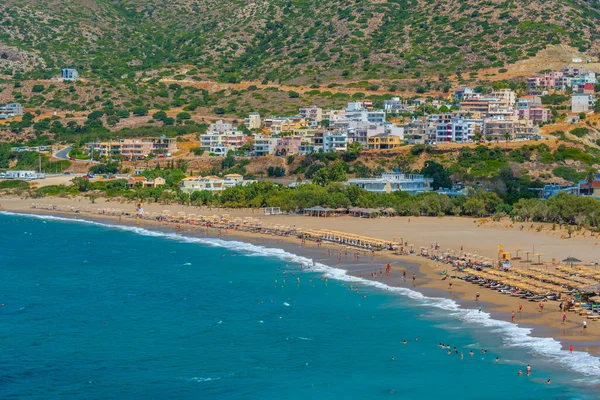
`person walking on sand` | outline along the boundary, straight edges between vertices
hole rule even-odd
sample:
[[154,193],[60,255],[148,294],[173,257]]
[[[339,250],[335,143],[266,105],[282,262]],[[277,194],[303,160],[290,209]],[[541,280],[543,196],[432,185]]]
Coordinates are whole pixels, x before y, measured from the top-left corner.
[[562,324],[565,324],[566,323],[566,319],[567,319],[566,313],[563,313],[562,322]]
[[585,319],[583,322],[583,332],[585,332],[587,327],[587,323]]
[[539,305],[540,311],[541,312],[543,312],[544,306],[543,301],[540,301]]
[[569,347],[570,354],[571,353],[572,353],[574,348],[573,347],[572,343]]
[[478,303],[480,296],[480,295],[479,291],[477,291],[476,294],[476,300]]
[[391,265],[389,262],[386,267],[386,275],[389,276],[390,276],[391,269]]
[[515,313],[516,312],[512,311],[512,317],[511,315],[512,322],[515,322]]
[[416,280],[416,276],[413,272],[412,281],[413,279],[413,284],[414,284]]
[[519,313],[522,314],[522,310],[523,308],[522,304],[519,303]]

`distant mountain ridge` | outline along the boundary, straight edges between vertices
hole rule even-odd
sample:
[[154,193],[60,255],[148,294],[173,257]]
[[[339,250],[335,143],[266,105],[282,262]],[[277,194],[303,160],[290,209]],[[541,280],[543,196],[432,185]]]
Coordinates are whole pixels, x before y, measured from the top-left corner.
[[[447,74],[487,67],[503,68],[509,63],[533,56],[548,44],[567,44],[595,58],[600,42],[600,7],[597,2],[578,0],[536,0],[527,2],[490,0],[230,0],[184,0],[177,2],[162,0],[85,0],[81,1],[51,0],[5,0],[0,6],[0,45],[18,47],[23,53],[41,57],[49,70],[69,65],[109,79],[141,71],[186,67],[189,76],[230,82],[253,79],[302,83],[321,82],[348,77],[370,79],[412,77],[421,74]],[[34,65],[30,63],[25,68],[31,69]]]

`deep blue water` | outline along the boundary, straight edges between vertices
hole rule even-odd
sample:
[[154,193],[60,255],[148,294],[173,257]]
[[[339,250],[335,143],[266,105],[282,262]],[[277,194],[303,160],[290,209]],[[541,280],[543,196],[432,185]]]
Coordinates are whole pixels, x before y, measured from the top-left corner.
[[[397,292],[360,284],[358,293],[350,289],[351,282],[332,278],[337,275],[323,266],[321,271],[300,271],[298,259],[280,250],[269,250],[235,241],[225,245],[217,239],[187,239],[171,234],[152,233],[136,228],[137,232],[95,224],[0,214],[0,382],[0,398],[31,399],[35,398],[88,399],[126,398],[229,399],[300,399],[313,398],[376,399],[380,398],[421,399],[455,398],[468,399],[569,399],[596,398],[588,383],[596,379],[597,359],[585,354],[576,354],[573,364],[589,363],[590,374],[570,370],[568,365],[558,365],[544,349],[552,344],[545,341],[517,344],[524,332],[512,332],[499,323],[476,321],[471,313],[440,307],[439,300],[423,298],[407,289]],[[457,347],[465,359],[437,347],[439,341]],[[529,362],[534,367],[531,378],[516,375]],[[293,272],[284,275],[285,262]],[[481,355],[482,346],[489,352]]]

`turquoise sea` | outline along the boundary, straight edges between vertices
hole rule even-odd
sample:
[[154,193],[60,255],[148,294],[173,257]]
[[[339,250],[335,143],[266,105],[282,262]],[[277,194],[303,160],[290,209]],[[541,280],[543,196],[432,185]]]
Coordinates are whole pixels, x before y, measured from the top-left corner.
[[[5,399],[332,399],[431,399],[448,398],[477,399],[597,399],[600,359],[582,352],[566,353],[555,340],[531,337],[529,329],[494,320],[488,314],[462,308],[451,300],[428,297],[409,288],[390,288],[380,282],[372,284],[321,263],[308,270],[299,268],[310,260],[267,244],[261,245],[203,237],[186,237],[172,233],[81,221],[0,213],[0,398]],[[529,362],[534,370],[531,377],[517,375]],[[437,346],[441,342],[456,348],[463,358]]]

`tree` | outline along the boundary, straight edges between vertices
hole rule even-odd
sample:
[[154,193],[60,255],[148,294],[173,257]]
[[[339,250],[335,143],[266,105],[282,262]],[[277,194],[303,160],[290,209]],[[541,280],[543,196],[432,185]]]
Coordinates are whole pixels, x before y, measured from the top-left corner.
[[132,113],[137,116],[144,116],[148,114],[148,109],[140,106],[133,109]]
[[91,189],[91,182],[87,179],[80,177],[76,177],[71,180],[71,181],[75,187],[76,187],[79,192],[85,192]]
[[484,216],[486,212],[485,202],[483,200],[476,198],[469,198],[464,205],[464,210],[467,215],[475,216],[480,217]]
[[288,91],[288,96],[291,98],[296,98],[300,97],[300,94],[298,92],[292,91]]
[[222,160],[221,164],[221,168],[224,170],[231,168],[235,165],[235,161],[234,157],[230,154],[229,154]]
[[37,85],[33,85],[32,90],[33,93],[38,93],[43,92],[45,88],[44,85],[39,84]]
[[181,112],[177,114],[177,119],[180,120],[187,120],[191,119],[191,114],[187,112]]
[[166,112],[162,111],[158,111],[152,115],[152,117],[154,120],[158,120],[162,121],[167,118],[167,116]]
[[425,164],[420,173],[426,177],[433,178],[432,187],[435,191],[441,188],[452,188],[452,183],[449,171],[440,164],[434,161],[425,161]]

